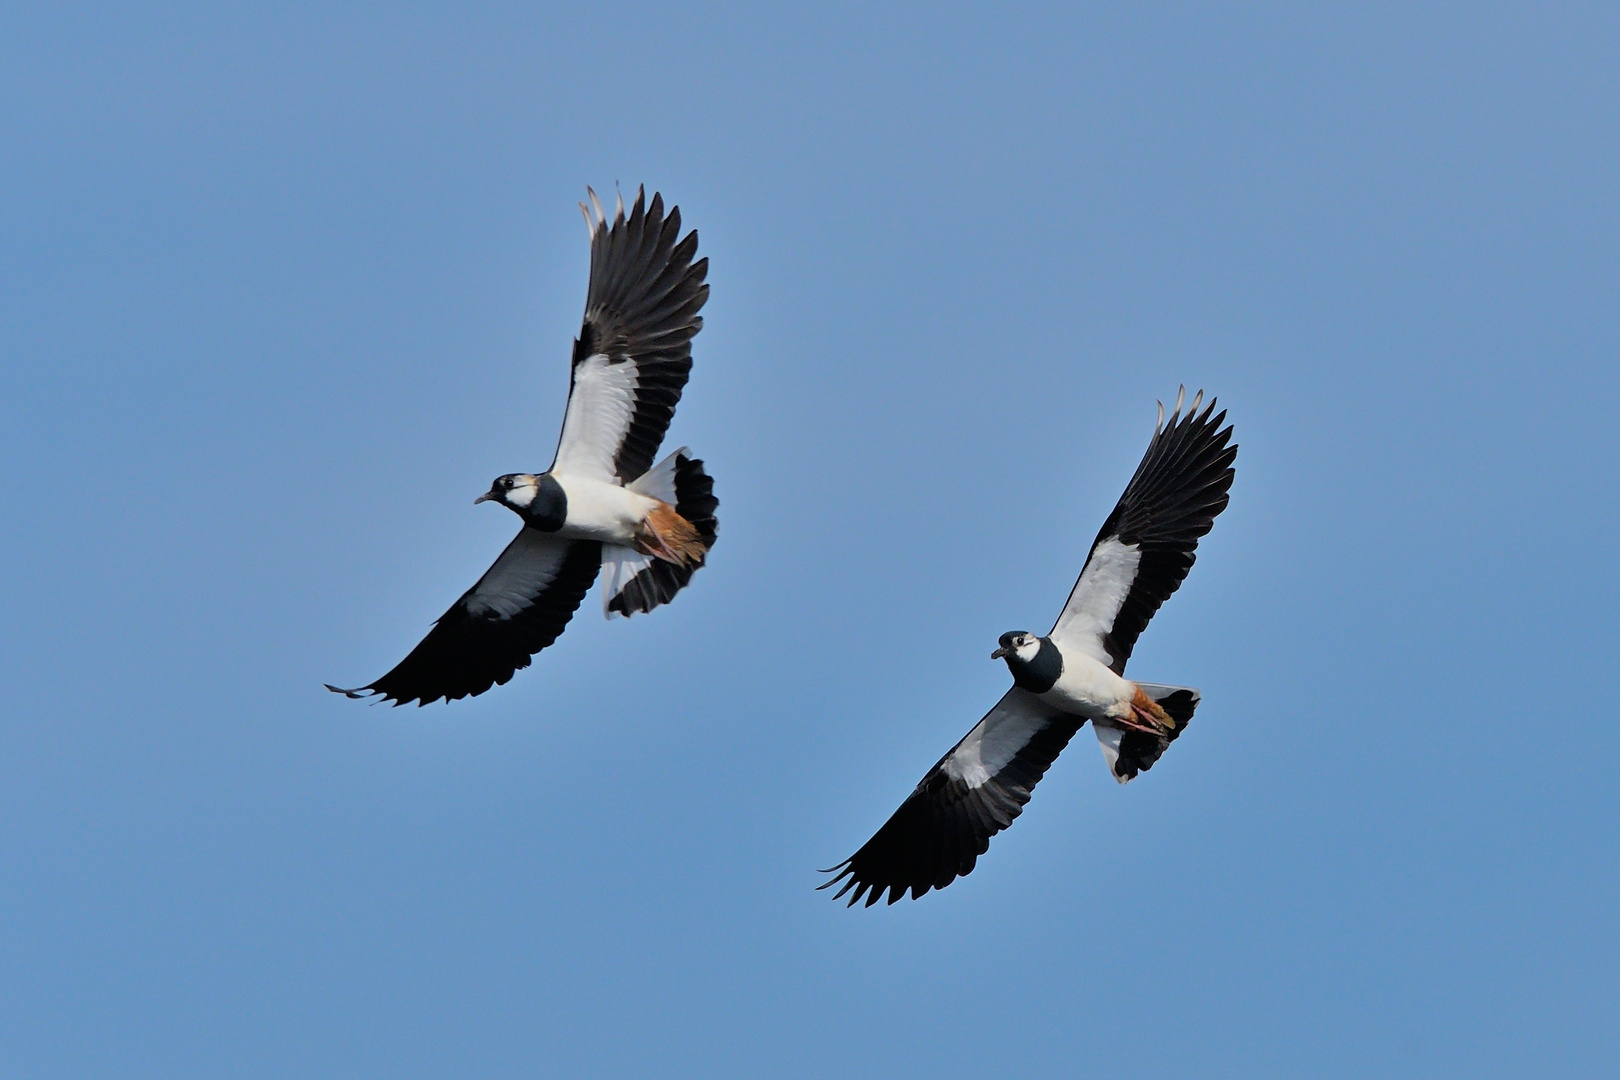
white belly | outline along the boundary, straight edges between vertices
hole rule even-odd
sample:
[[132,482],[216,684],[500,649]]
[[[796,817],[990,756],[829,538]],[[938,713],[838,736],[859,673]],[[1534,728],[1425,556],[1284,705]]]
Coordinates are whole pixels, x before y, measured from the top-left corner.
[[1128,716],[1135,685],[1088,655],[1065,653],[1062,674],[1052,688],[1040,695],[1042,700],[1066,712],[1094,720],[1110,717]]
[[563,476],[552,473],[553,477],[563,489],[567,499],[566,524],[554,535],[571,539],[589,539],[630,546],[637,528],[651,510],[659,506],[658,501],[615,484],[592,478]]

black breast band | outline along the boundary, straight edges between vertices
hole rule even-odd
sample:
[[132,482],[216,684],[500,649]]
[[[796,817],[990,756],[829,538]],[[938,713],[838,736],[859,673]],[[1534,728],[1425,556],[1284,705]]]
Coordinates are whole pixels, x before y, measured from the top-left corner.
[[1053,687],[1062,673],[1063,665],[1061,652],[1046,636],[1039,639],[1040,646],[1035,657],[1026,663],[1013,652],[1006,657],[1016,685],[1037,694],[1045,692]]
[[543,532],[554,532],[562,528],[567,519],[567,495],[561,485],[549,472],[537,477],[537,489],[533,501],[524,509],[523,516],[530,525]]

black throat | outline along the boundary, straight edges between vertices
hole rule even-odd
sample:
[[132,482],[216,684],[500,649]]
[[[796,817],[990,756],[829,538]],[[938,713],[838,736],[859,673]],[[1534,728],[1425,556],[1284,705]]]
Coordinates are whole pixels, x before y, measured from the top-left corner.
[[538,476],[535,497],[528,506],[519,511],[527,524],[541,531],[554,532],[562,528],[567,519],[567,499],[566,492],[554,477],[548,473]]
[[1050,690],[1061,675],[1063,667],[1061,652],[1047,636],[1039,639],[1039,648],[1035,656],[1029,661],[1022,660],[1014,653],[1008,653],[1004,658],[1011,672],[1016,686],[1038,694]]

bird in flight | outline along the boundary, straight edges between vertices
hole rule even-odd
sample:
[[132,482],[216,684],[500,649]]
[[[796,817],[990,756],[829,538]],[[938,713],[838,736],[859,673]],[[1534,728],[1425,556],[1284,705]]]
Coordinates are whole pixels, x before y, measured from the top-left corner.
[[1201,391],[1184,417],[1182,391],[1167,425],[1162,408],[1145,457],[1095,539],[1082,572],[1052,630],[1044,638],[1022,630],[1003,634],[991,658],[1005,660],[1015,684],[988,714],[934,766],[878,832],[849,859],[825,872],[836,875],[818,888],[843,883],[835,898],[851,891],[849,907],[864,898],[869,908],[887,891],[890,905],[909,892],[914,899],[970,873],[996,833],[1008,827],[1029,801],[1033,788],[1079,729],[1090,720],[1109,768],[1121,785],[1151,767],[1185,729],[1201,697],[1196,689],[1130,681],[1122,675],[1137,639],[1161,604],[1177,590],[1195,561],[1195,547],[1227,504],[1237,449],[1213,399],[1200,415]]
[[590,204],[580,203],[590,234],[590,276],[583,324],[572,354],[570,393],[554,462],[546,472],[503,474],[476,501],[504,504],[524,521],[520,532],[478,582],[440,617],[423,640],[394,668],[364,688],[327,688],[354,698],[374,695],[398,704],[475,696],[508,679],[559,636],[601,571],[605,616],[643,613],[670,601],[704,562],[717,537],[717,502],[702,462],[682,448],[653,464],[691,370],[691,341],[703,325],[699,312],[708,297],[707,258],[693,262],[699,238],[693,230],[680,239],[681,215],[655,192],[649,205],[640,190],[627,217],[621,197],[610,224],[595,193],[587,188]]

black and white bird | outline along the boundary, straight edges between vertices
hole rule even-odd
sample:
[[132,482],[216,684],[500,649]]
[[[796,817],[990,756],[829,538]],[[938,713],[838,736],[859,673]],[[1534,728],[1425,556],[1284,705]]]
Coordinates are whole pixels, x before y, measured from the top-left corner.
[[708,297],[707,258],[694,261],[698,240],[695,230],[680,238],[681,214],[655,193],[649,205],[640,190],[627,217],[621,198],[610,225],[594,192],[587,189],[591,205],[581,204],[591,238],[590,276],[583,324],[572,354],[570,393],[554,462],[545,472],[504,474],[477,500],[501,503],[522,517],[523,528],[484,575],[448,610],[403,661],[373,683],[354,689],[328,688],[351,697],[375,695],[398,704],[475,696],[507,680],[560,635],[600,572],[604,575],[603,610],[609,618],[645,612],[670,601],[704,563],[717,534],[717,501],[702,463],[683,448],[653,464],[691,370],[691,341],[703,325],[699,312]]
[[1212,416],[1214,400],[1200,413],[1201,391],[1184,417],[1181,394],[1167,425],[1161,403],[1153,438],[1133,478],[1097,536],[1084,567],[1054,627],[1044,638],[1023,630],[1003,634],[991,657],[1005,660],[1015,683],[994,708],[930,771],[880,830],[850,858],[827,872],[836,875],[819,888],[843,883],[835,898],[851,891],[850,907],[863,898],[870,907],[887,891],[891,905],[909,891],[914,899],[971,872],[991,837],[1012,823],[1053,761],[1089,719],[1109,769],[1121,785],[1152,766],[1187,726],[1201,697],[1196,689],[1131,681],[1122,674],[1138,637],[1160,605],[1177,590],[1195,561],[1195,547],[1227,504],[1236,452],[1224,411]]

